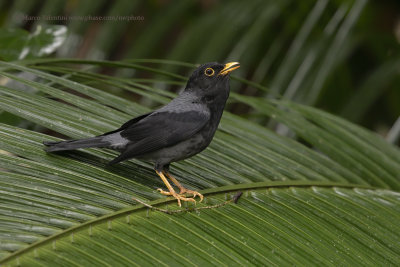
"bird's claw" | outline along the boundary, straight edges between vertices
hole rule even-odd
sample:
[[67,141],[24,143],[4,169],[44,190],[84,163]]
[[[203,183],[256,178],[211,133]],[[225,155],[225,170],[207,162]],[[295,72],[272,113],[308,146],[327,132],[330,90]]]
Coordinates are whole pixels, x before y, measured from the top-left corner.
[[[198,196],[200,197],[200,203],[203,199],[203,195],[195,191],[184,189],[186,190],[182,190],[181,188],[181,192],[179,194],[175,192],[171,192],[162,190],[163,189],[158,188],[157,190],[163,195],[172,196],[176,199],[177,199],[179,207],[181,207],[181,200],[184,201],[188,201],[196,203],[195,197]],[[194,197],[189,198],[184,195],[185,193],[194,195],[192,196]]]
[[180,188],[180,193],[178,193],[182,195],[185,194],[189,194],[193,195],[193,197],[194,199],[197,195],[200,199],[199,203],[200,202],[202,202],[204,197],[203,196],[203,195],[196,191],[191,190],[184,188]]

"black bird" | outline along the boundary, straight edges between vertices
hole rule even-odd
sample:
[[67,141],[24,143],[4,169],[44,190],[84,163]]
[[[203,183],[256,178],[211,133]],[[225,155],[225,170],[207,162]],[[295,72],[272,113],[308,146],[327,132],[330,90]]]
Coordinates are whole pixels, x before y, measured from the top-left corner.
[[[122,125],[119,129],[94,137],[85,139],[56,142],[44,142],[46,152],[98,147],[111,148],[122,153],[108,164],[115,164],[128,159],[135,158],[155,162],[155,170],[167,187],[168,192],[161,189],[157,190],[164,195],[171,195],[178,200],[178,205],[181,206],[181,200],[195,202],[195,197],[199,196],[202,202],[203,196],[198,192],[184,188],[169,172],[170,163],[188,158],[202,151],[210,144],[220,121],[224,107],[229,95],[229,73],[241,66],[237,61],[225,64],[213,63],[206,63],[197,68],[190,77],[184,90],[168,104],[154,111],[135,118]],[[181,190],[177,194],[167,179],[168,178]],[[193,196],[186,198],[185,193]]]

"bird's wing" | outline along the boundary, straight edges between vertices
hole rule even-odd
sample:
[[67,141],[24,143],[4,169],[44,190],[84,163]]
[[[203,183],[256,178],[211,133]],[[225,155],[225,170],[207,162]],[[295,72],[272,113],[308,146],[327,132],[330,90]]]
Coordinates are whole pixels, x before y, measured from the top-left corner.
[[146,114],[145,114],[134,118],[130,120],[125,123],[119,128],[115,130],[108,132],[105,133],[100,136],[102,136],[109,135],[117,132],[121,132],[121,131],[126,129],[132,126],[137,123],[141,120],[145,118],[151,114],[152,114],[151,112]]
[[201,130],[208,121],[210,116],[208,112],[193,111],[173,112],[164,111],[162,112],[156,112],[131,125],[120,132],[122,138],[129,139],[129,143],[120,155],[109,164],[117,163],[126,159],[158,150],[162,148],[174,145],[189,138]]

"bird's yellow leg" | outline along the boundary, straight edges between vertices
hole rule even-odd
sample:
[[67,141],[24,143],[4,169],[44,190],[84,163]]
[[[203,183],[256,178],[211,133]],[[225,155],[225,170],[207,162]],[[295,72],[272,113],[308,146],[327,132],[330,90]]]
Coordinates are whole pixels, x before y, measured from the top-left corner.
[[184,196],[175,192],[175,191],[171,185],[168,181],[163,172],[156,171],[156,172],[160,177],[164,183],[167,187],[169,191],[170,192],[167,192],[159,188],[160,189],[157,189],[161,194],[166,195],[170,195],[177,199],[179,207],[181,207],[181,200],[184,201],[188,201],[197,202],[192,198],[187,198]]
[[169,172],[163,171],[164,174],[180,189],[180,193],[178,194],[189,194],[193,195],[193,198],[197,196],[201,197],[200,198],[200,202],[204,199],[203,195],[196,191],[190,190],[182,186]]

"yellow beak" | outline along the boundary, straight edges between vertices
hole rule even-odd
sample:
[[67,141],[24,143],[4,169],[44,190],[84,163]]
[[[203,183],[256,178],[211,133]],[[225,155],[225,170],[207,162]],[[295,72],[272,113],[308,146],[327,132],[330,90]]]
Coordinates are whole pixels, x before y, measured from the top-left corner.
[[240,67],[240,63],[238,62],[229,62],[231,63],[227,63],[223,66],[225,67],[220,71],[219,75],[225,75],[236,69]]

